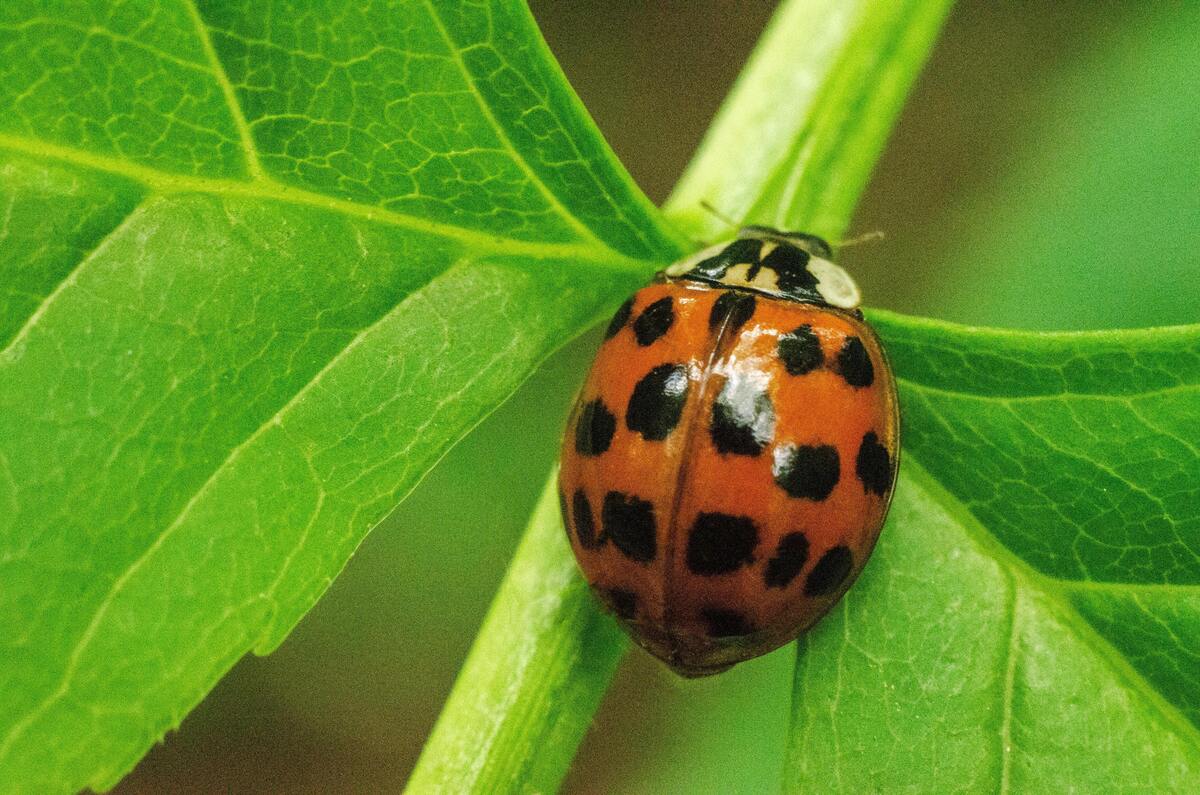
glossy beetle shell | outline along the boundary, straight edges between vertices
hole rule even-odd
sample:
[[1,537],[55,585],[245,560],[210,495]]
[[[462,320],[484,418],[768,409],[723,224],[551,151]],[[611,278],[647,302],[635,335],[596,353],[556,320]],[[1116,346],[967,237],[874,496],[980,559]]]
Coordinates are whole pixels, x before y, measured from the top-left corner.
[[883,525],[896,477],[899,429],[895,383],[878,339],[859,313],[721,285],[663,276],[637,293],[616,314],[569,420],[563,445],[560,487],[565,523],[579,566],[597,594],[639,644],[685,676],[706,675],[767,652],[795,638],[832,607],[862,570]]

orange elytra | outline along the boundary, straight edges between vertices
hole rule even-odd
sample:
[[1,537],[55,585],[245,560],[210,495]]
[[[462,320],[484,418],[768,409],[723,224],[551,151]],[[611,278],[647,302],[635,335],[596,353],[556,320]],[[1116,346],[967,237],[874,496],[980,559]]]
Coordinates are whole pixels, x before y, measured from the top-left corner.
[[618,308],[567,424],[559,482],[564,522],[580,568],[597,595],[638,644],[686,677],[715,673],[788,643],[819,620],[838,600],[862,570],[884,524],[898,469],[899,421],[894,377],[879,341],[858,310],[859,292],[850,277],[833,262],[829,246],[816,236],[748,226],[735,240],[706,250],[666,269]]

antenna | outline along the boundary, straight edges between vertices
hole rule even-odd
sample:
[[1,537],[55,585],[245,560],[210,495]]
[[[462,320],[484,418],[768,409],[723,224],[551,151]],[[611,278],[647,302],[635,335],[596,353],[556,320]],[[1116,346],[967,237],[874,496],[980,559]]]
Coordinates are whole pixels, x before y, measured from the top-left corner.
[[713,205],[706,200],[700,200],[699,204],[705,210],[719,220],[723,222],[732,228],[737,229],[744,225],[734,220],[720,211]]
[[864,233],[848,239],[834,243],[834,248],[838,249],[856,246],[865,243],[878,241],[886,239],[885,233],[879,229],[871,232]]

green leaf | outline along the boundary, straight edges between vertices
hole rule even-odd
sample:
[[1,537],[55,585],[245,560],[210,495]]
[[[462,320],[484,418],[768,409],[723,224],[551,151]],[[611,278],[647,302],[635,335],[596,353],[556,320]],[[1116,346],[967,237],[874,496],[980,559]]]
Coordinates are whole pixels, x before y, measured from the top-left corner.
[[519,4],[365,3],[263,9],[252,3],[76,3],[48,12],[30,1],[0,9],[0,314],[0,789],[65,790],[109,786],[193,706],[242,653],[274,648],[329,584],[362,538],[453,444],[512,391],[550,351],[594,321],[679,247],[616,163],[547,53],[525,8]]
[[795,713],[787,776],[788,788],[970,790],[1186,791],[1200,772],[1200,462],[1195,431],[1200,425],[1200,326],[1135,331],[1040,335],[972,329],[877,312],[871,318],[883,335],[900,378],[905,438],[904,474],[882,543],[864,577],[826,622],[802,640],[795,683]]

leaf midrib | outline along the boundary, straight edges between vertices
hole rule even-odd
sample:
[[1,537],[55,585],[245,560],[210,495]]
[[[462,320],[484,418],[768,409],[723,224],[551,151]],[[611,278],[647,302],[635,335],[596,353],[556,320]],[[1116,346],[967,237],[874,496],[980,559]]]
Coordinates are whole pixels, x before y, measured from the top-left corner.
[[[423,3],[474,101],[505,150],[559,218],[567,224],[587,244],[545,244],[477,232],[286,185],[271,178],[262,167],[254,137],[235,90],[212,43],[210,29],[192,0],[184,0],[183,6],[193,26],[206,63],[179,62],[208,72],[219,88],[238,139],[249,180],[243,181],[176,174],[79,150],[0,133],[0,147],[70,162],[128,178],[162,193],[189,192],[247,196],[320,207],[462,241],[478,248],[528,254],[535,257],[562,256],[617,262],[638,262],[612,247],[566,208],[511,140],[464,63],[461,53],[432,2]],[[112,33],[100,27],[98,33]],[[608,252],[598,257],[597,251]]]
[[548,243],[490,234],[338,198],[291,186],[267,178],[251,181],[195,176],[164,171],[135,163],[23,137],[0,133],[0,148],[31,156],[76,165],[126,178],[160,195],[188,193],[261,199],[328,210],[348,216],[454,240],[484,252],[524,256],[534,259],[577,259],[614,266],[618,270],[647,273],[647,261],[629,257],[605,243]]
[[1047,402],[1071,398],[1083,400],[1128,403],[1134,400],[1178,393],[1200,393],[1200,384],[1182,383],[1172,386],[1132,392],[1112,393],[1074,391],[1051,392],[1032,394],[996,394],[980,392],[971,392],[930,385],[907,378],[897,377],[897,382],[919,391],[963,399],[993,402],[1005,404]]
[[[1105,638],[1078,612],[1067,593],[1075,581],[1056,579],[1040,573],[1010,550],[973,515],[965,504],[950,492],[906,450],[903,455],[906,475],[920,482],[921,486],[956,522],[966,537],[983,554],[994,561],[1011,579],[1013,586],[1013,630],[1018,619],[1017,612],[1018,591],[1022,589],[1038,593],[1044,597],[1041,601],[1053,607],[1059,620],[1066,625],[1107,664],[1113,676],[1152,707],[1162,720],[1179,734],[1190,739],[1196,747],[1200,747],[1200,728],[1186,717],[1179,708],[1168,700]],[[1006,688],[1002,703],[1004,714],[1011,712],[1012,691]],[[1002,760],[1010,750],[1001,747]],[[1015,665],[1014,661],[1006,661],[1007,665]]]
[[1181,324],[1145,327],[1047,331],[962,324],[929,317],[907,315],[887,309],[872,308],[867,311],[871,320],[882,321],[881,326],[902,323],[908,331],[920,331],[921,335],[918,345],[928,349],[957,354],[961,352],[961,348],[946,344],[943,340],[967,337],[998,343],[988,350],[991,355],[998,356],[1008,352],[1004,344],[1019,343],[1023,345],[1033,344],[1040,351],[1061,351],[1065,343],[1120,340],[1160,346],[1174,337],[1193,337],[1200,333],[1200,323]]
[[1010,601],[1008,639],[1006,651],[1004,688],[1001,695],[1002,717],[1000,729],[1000,760],[1001,770],[998,788],[1001,795],[1008,794],[1011,784],[1012,738],[1011,733],[1016,670],[1019,647],[1019,629],[1018,620],[1019,584],[1014,574],[1009,570],[1008,574],[1012,596]]

